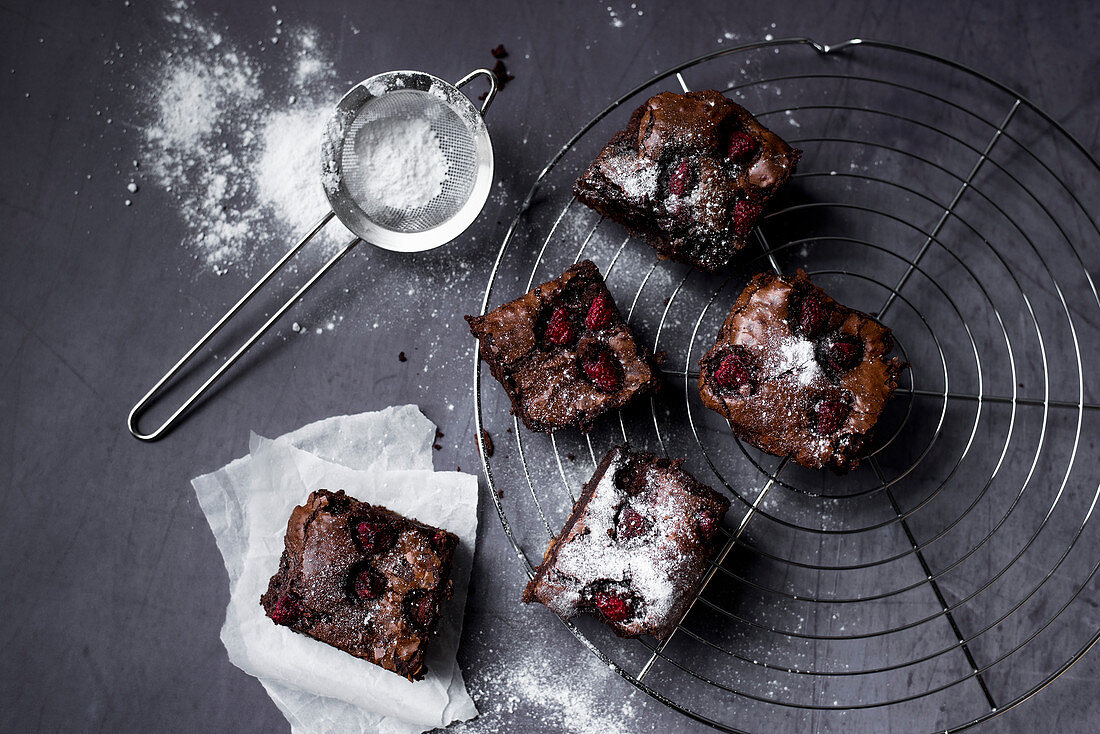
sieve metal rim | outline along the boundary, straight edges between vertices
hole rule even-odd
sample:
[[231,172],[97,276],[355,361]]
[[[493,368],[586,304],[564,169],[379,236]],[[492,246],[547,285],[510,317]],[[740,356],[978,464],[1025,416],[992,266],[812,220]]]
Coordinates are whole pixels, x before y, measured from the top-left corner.
[[[477,69],[453,84],[428,73],[412,70],[394,70],[371,76],[356,84],[342,97],[325,127],[321,149],[323,190],[335,215],[345,226],[364,241],[383,249],[399,252],[418,252],[434,249],[450,242],[468,228],[481,212],[490,192],[494,173],[494,155],[491,140],[483,118],[492,100],[495,84],[480,109],[459,89],[478,75],[492,76],[492,71]],[[370,101],[385,93],[410,91],[430,94],[458,115],[472,136],[476,153],[475,176],[469,197],[453,216],[435,227],[415,232],[403,232],[392,230],[373,221],[360,206],[348,189],[341,174],[341,164],[344,146],[349,143],[347,132],[348,125]]]

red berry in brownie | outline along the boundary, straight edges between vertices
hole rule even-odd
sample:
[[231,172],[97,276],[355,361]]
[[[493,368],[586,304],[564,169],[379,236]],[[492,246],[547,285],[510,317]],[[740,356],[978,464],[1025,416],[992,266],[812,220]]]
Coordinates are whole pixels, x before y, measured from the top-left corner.
[[611,392],[618,390],[621,385],[620,369],[614,358],[609,351],[599,351],[596,355],[583,362],[582,366],[584,374],[592,384],[601,390]]
[[406,599],[405,612],[410,621],[421,630],[429,630],[438,612],[438,607],[436,597],[432,592],[420,589],[411,591]]
[[849,337],[842,337],[828,346],[826,350],[826,362],[835,371],[846,371],[856,366],[861,360],[863,353],[863,344],[859,340]]
[[647,524],[645,520],[638,512],[628,505],[624,505],[620,511],[617,526],[616,533],[619,540],[630,540],[643,534],[647,528]]
[[743,131],[736,131],[731,136],[728,148],[728,157],[733,161],[738,162],[749,158],[757,150],[757,144],[754,138]]
[[396,542],[396,532],[387,522],[367,520],[359,523],[356,528],[356,534],[363,552],[369,554],[381,553],[389,549]]
[[625,599],[611,591],[603,590],[595,593],[592,598],[595,608],[605,617],[609,620],[616,623],[623,622],[631,616],[632,612],[630,603]]
[[[441,531],[436,531],[432,536],[430,541],[432,548],[438,552],[444,549],[447,545],[448,533]],[[492,453],[491,444],[489,444],[486,450],[491,457]]]
[[697,525],[703,537],[708,540],[713,537],[717,530],[720,522],[713,512],[704,511],[699,514],[697,521]]
[[568,310],[564,307],[557,307],[553,312],[546,326],[545,335],[546,340],[553,344],[560,346],[565,346],[570,344],[574,341],[575,335],[574,327],[570,318]]
[[734,205],[732,219],[732,224],[735,231],[742,236],[749,232],[762,212],[762,206],[745,199],[740,199]]
[[679,163],[672,171],[669,176],[667,186],[669,194],[679,196],[686,194],[690,187],[692,182],[692,173],[690,165],[685,159]]
[[744,388],[751,388],[752,378],[752,366],[749,356],[742,351],[738,350],[724,356],[719,365],[713,372],[714,380],[720,385],[734,391],[740,391]]
[[367,600],[374,599],[381,595],[385,589],[386,584],[385,578],[370,568],[363,568],[354,574],[353,589],[357,598]]
[[585,323],[588,328],[594,330],[598,330],[603,328],[610,324],[614,317],[614,307],[609,297],[604,294],[599,294],[593,300],[590,305],[586,316]]
[[799,301],[796,313],[796,321],[793,325],[796,331],[800,332],[804,337],[812,338],[825,328],[829,319],[825,304],[814,292],[807,292]]
[[837,400],[825,400],[818,403],[814,408],[815,429],[821,434],[830,435],[835,433],[842,427],[848,416],[850,409],[845,403]]
[[290,625],[299,619],[301,612],[297,599],[288,593],[280,596],[275,606],[269,616],[276,624],[285,625]]

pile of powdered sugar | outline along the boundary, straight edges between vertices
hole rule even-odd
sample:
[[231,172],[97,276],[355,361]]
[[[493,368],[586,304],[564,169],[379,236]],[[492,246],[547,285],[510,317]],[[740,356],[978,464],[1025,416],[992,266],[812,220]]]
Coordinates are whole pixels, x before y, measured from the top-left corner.
[[[174,0],[162,20],[168,28],[151,76],[143,82],[140,100],[147,120],[142,127],[142,173],[177,200],[177,211],[188,232],[184,243],[202,265],[219,274],[234,270],[250,273],[255,265],[268,266],[329,209],[320,183],[321,133],[339,92],[328,55],[312,29],[283,34],[281,19],[273,19],[274,35],[269,42],[244,50],[228,39],[214,21],[198,16],[186,1]],[[353,235],[335,221],[327,227],[316,250],[322,255]],[[269,88],[292,88],[293,96],[269,94]],[[261,71],[258,53],[267,55]]]
[[359,128],[355,135],[354,148],[359,168],[357,175],[348,177],[346,181],[353,196],[368,206],[378,204],[400,210],[414,209],[426,205],[442,192],[448,169],[448,164],[437,137],[428,120],[420,118],[386,117],[371,121]]

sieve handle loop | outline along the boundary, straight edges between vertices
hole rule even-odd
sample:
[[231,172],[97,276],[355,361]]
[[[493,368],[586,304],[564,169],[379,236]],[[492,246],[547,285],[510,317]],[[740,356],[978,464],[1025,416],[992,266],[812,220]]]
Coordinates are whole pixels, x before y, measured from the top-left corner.
[[255,283],[176,363],[132,408],[127,419],[128,430],[136,438],[143,441],[153,441],[163,436],[196,401],[200,399],[231,366],[268,331],[271,326],[288,310],[334,265],[361,240],[356,238],[347,243],[317,271],[285,302],[189,397],[175,410],[161,426],[150,433],[142,433],[137,426],[141,416],[166,385],[254,296],[265,285],[309,242],[334,218],[334,213],[330,210],[314,225],[312,229],[277,261],[268,272]]
[[499,87],[496,75],[493,71],[485,68],[479,68],[474,70],[455,83],[455,87],[460,89],[465,85],[479,76],[486,76],[489,82],[490,87],[480,109],[480,115],[484,118],[498,91]]

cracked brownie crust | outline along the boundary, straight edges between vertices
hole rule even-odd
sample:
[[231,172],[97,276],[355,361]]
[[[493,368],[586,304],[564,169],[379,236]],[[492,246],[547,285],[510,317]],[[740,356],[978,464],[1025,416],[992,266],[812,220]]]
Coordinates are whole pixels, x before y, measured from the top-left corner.
[[739,297],[720,330],[714,347],[700,361],[700,396],[705,404],[729,420],[735,435],[763,451],[780,456],[789,456],[802,466],[846,471],[859,464],[860,454],[896,386],[898,375],[907,365],[887,355],[893,350],[892,332],[869,315],[838,304],[799,270],[794,278],[786,278],[767,273],[757,274]]
[[480,341],[480,356],[509,395],[513,411],[531,431],[550,431],[573,425],[586,432],[599,416],[622,407],[634,398],[655,391],[660,383],[648,351],[638,343],[618,310],[596,266],[587,259],[569,268],[563,275],[482,316],[465,316],[472,333]]
[[415,681],[424,677],[426,650],[438,622],[440,603],[452,596],[450,576],[454,551],[460,540],[453,534],[402,516],[383,507],[362,503],[339,492],[313,491],[305,504],[294,508],[288,523],[284,549],[279,565],[259,603],[273,621]]
[[573,186],[574,195],[587,206],[627,227],[633,235],[644,236],[663,258],[678,260],[712,271],[728,265],[735,253],[744,247],[766,204],[793,172],[801,153],[759,123],[748,111],[713,90],[681,94],[666,92],[656,95],[634,111],[625,129],[617,133]]

